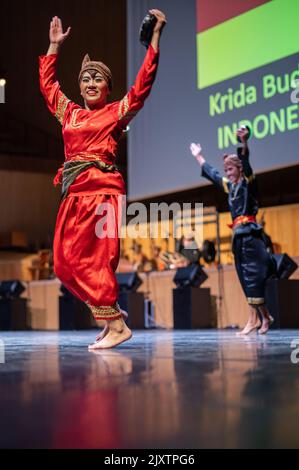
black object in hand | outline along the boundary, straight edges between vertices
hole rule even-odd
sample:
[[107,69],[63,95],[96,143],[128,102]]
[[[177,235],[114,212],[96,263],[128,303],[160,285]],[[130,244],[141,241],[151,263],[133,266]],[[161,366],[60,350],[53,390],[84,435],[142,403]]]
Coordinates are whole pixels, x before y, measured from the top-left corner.
[[142,44],[147,48],[149,47],[152,38],[153,30],[157,21],[157,18],[152,14],[147,14],[143,20],[140,28],[139,37]]
[[[247,139],[248,141],[251,136],[251,128],[250,130],[249,126],[242,125],[241,127],[242,131],[243,129],[247,129],[248,131],[248,137]],[[237,136],[237,140],[239,143],[243,143],[242,142],[239,136]]]

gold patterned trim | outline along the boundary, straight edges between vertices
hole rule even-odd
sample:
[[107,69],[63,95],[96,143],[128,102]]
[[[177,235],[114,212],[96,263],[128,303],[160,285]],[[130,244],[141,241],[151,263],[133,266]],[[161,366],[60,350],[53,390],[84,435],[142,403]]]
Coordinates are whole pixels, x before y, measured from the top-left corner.
[[248,303],[252,305],[261,305],[265,303],[265,299],[263,298],[254,298],[248,297],[247,300]]
[[87,305],[90,309],[95,320],[103,320],[101,319],[107,320],[111,319],[112,320],[121,317],[121,315],[120,308],[117,302],[115,306],[93,306],[86,302]]
[[64,115],[68,104],[70,101],[63,93],[59,98],[55,116],[62,125],[63,123]]
[[248,177],[245,176],[245,179],[247,183],[250,183],[254,180],[255,176],[256,175],[251,174],[253,175],[251,175]]
[[223,177],[222,180],[223,186],[223,190],[224,188],[225,193],[229,193],[228,184],[229,180],[225,177]]
[[123,119],[127,114],[129,109],[129,104],[128,95],[127,93],[121,101],[120,101],[118,109],[118,116],[119,120]]
[[73,110],[71,117],[71,121],[70,123],[71,127],[76,128],[82,127],[84,125],[84,121],[77,121],[77,115],[80,110],[78,107],[77,109]]

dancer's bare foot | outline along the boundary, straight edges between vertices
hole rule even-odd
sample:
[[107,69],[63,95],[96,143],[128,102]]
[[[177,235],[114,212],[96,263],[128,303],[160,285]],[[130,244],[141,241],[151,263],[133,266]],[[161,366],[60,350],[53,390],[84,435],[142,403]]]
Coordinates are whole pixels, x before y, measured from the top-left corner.
[[258,333],[262,335],[267,333],[271,325],[274,321],[273,317],[271,316],[267,317],[269,318],[263,318],[262,325],[258,332]]
[[[107,334],[109,330],[109,326],[108,323],[107,323],[104,328],[96,337],[95,342],[98,342],[102,340]],[[128,317],[128,313],[125,311],[121,309],[120,311],[124,319],[126,319]]]
[[131,330],[127,326],[122,317],[121,318],[114,320],[108,322],[108,328],[109,330],[105,337],[102,340],[91,345],[89,345],[89,350],[100,349],[105,349],[112,348],[124,342],[131,338],[132,334]]
[[96,337],[95,342],[98,342],[102,340],[107,334],[109,330],[108,323],[107,323],[103,329]]
[[258,321],[254,323],[248,322],[244,328],[241,332],[237,332],[236,335],[239,336],[247,335],[254,331],[258,330],[261,326],[261,322],[259,321]]

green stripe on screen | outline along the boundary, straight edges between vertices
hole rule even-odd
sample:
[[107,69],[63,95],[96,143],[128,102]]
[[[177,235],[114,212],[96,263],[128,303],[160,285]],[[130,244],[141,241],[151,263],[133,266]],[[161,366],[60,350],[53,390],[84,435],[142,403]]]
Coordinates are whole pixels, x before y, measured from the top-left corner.
[[259,67],[298,52],[299,48],[298,26],[299,14],[299,0],[273,0],[268,3],[205,31],[197,34],[197,54],[198,88],[202,89]]

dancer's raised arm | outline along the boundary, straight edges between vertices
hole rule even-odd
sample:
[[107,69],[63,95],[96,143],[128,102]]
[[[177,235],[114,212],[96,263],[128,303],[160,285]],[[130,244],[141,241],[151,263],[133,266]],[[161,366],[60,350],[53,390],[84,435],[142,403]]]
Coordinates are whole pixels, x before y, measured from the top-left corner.
[[155,26],[153,32],[151,43],[151,45],[155,51],[158,51],[160,38],[161,36],[162,31],[166,23],[166,17],[164,13],[159,10],[155,9],[153,9],[148,12],[152,14],[158,19]]
[[121,126],[125,128],[131,120],[143,106],[145,101],[149,94],[153,85],[158,67],[159,55],[159,42],[162,31],[166,23],[166,18],[164,13],[156,9],[148,11],[158,19],[154,28],[151,42],[149,46],[142,65],[138,73],[134,84],[129,91],[119,103],[115,109],[117,114],[117,118]]
[[202,176],[206,178],[213,183],[220,189],[228,193],[228,188],[229,182],[227,178],[220,175],[217,169],[208,164],[202,154],[202,149],[200,143],[190,143],[190,150],[192,154],[196,159],[200,165],[202,169]]
[[56,54],[59,52],[59,49],[61,45],[64,41],[69,35],[72,27],[68,27],[68,28],[64,34],[63,31],[62,23],[61,19],[56,16],[51,19],[52,20],[50,24],[49,36],[50,44],[47,53],[47,55]]
[[254,180],[254,176],[252,168],[249,161],[249,153],[248,140],[250,136],[249,130],[244,125],[237,130],[236,134],[239,139],[243,145],[241,146],[243,147],[238,147],[237,152],[242,164],[243,172],[245,178],[247,182],[248,183],[252,183]]
[[206,161],[202,155],[201,152],[202,149],[200,143],[191,143],[190,146],[190,150],[192,154],[196,159],[201,166],[206,162]]
[[56,72],[58,52],[61,45],[70,33],[70,26],[64,34],[63,32],[62,23],[58,16],[54,16],[50,24],[49,36],[50,42],[47,54],[39,57],[39,71],[40,89],[46,102],[48,108],[53,115],[58,119],[61,124],[63,124],[70,101],[61,90],[58,82],[56,78]]

